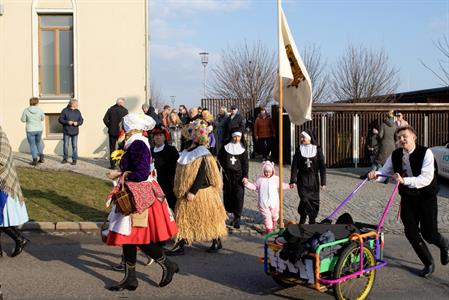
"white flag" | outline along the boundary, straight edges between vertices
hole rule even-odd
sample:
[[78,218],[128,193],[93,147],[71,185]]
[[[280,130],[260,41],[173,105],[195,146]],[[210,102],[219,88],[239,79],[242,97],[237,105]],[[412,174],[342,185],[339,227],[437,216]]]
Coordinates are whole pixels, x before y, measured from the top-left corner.
[[299,54],[292,36],[282,8],[280,8],[279,45],[279,56],[280,64],[279,68],[281,83],[283,90],[283,106],[287,112],[292,123],[300,125],[307,121],[312,120],[311,112],[312,108],[312,90],[310,77]]

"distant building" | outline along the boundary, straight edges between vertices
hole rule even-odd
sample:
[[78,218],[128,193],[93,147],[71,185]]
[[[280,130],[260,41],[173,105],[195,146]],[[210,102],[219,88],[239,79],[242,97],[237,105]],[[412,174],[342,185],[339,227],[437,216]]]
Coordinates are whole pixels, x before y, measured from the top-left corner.
[[79,99],[79,108],[84,118],[84,123],[80,129],[78,144],[79,155],[90,157],[106,156],[107,150],[107,134],[102,119],[108,107],[114,104],[117,97],[126,97],[126,106],[130,111],[139,111],[146,98],[147,72],[146,64],[148,43],[147,38],[147,10],[148,0],[19,0],[0,0],[0,123],[9,136],[13,150],[28,151],[25,132],[25,126],[20,120],[22,111],[28,106],[30,97],[39,97],[41,109],[45,112],[44,133],[45,154],[62,154],[62,128],[57,120],[60,112],[67,104],[70,98]]

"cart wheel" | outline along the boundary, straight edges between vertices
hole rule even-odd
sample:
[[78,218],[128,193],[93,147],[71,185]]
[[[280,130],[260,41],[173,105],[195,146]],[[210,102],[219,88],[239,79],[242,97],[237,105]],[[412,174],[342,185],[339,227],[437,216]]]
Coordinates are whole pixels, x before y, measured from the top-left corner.
[[282,276],[278,275],[272,275],[273,280],[279,285],[282,287],[287,288],[295,286],[295,283],[289,281],[282,278]]
[[[348,279],[334,285],[334,292],[335,298],[341,300],[346,299],[363,300],[368,296],[374,283],[376,270],[373,270],[357,277]],[[334,278],[336,279],[356,272],[360,270],[360,245],[356,243],[350,243],[343,251],[336,265],[334,272]],[[363,248],[363,255],[364,269],[375,266],[376,264],[376,260],[372,250],[365,246]]]

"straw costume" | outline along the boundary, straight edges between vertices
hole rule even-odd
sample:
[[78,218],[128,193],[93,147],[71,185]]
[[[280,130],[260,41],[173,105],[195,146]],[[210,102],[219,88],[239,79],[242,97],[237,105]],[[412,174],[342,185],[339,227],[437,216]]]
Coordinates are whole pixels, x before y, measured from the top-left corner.
[[227,235],[227,230],[225,224],[227,217],[220,195],[220,191],[222,187],[222,180],[220,172],[218,168],[217,162],[205,146],[208,142],[208,124],[203,120],[199,119],[192,122],[184,128],[183,134],[187,141],[190,141],[190,145],[182,152],[177,164],[174,187],[174,191],[177,198],[175,213],[178,227],[177,242],[173,249],[167,254],[176,255],[183,254],[184,250],[183,245],[198,241],[205,241],[212,240],[213,243],[208,252],[216,252],[222,248],[221,239]]

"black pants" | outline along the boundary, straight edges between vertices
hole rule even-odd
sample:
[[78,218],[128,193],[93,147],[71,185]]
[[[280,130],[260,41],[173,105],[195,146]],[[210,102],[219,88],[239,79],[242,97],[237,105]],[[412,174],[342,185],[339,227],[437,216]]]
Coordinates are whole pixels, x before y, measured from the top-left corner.
[[259,146],[258,144],[259,150],[259,152],[262,154],[263,158],[268,158],[271,151],[272,138],[259,138],[258,140]]
[[[109,149],[110,155],[116,150],[116,146],[118,138],[118,136],[115,136],[109,135]],[[109,156],[110,162],[111,167],[114,167],[115,165],[114,161],[112,160],[111,156]]]
[[126,244],[122,246],[123,250],[123,254],[126,262],[130,264],[135,265],[137,260],[137,247],[138,247],[147,255],[155,260],[157,260],[161,259],[164,255],[163,251],[160,246],[155,243],[152,243],[143,245]]
[[425,198],[419,196],[413,197],[403,196],[401,199],[401,219],[404,225],[404,231],[407,239],[414,248],[418,246],[419,244],[424,242],[423,239],[427,242],[442,248],[446,247],[447,240],[438,232],[437,218],[438,212],[437,199],[436,195]]

